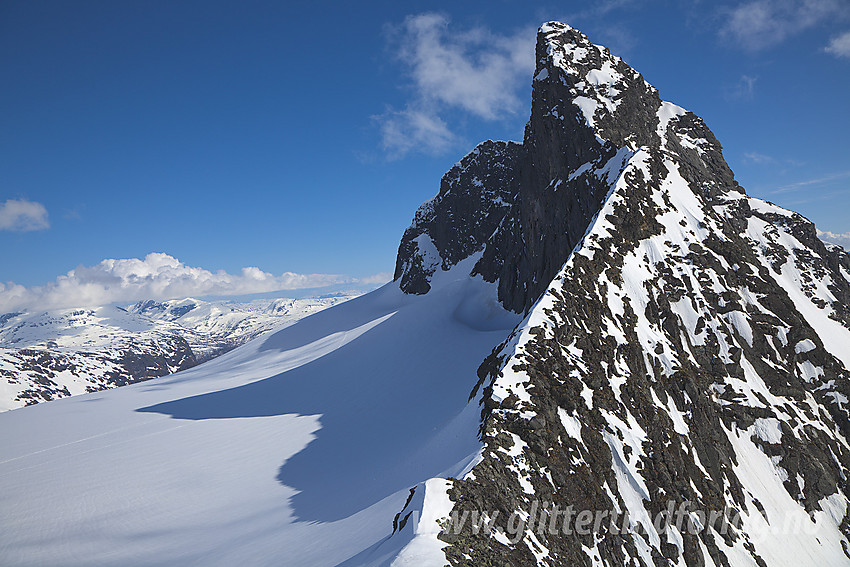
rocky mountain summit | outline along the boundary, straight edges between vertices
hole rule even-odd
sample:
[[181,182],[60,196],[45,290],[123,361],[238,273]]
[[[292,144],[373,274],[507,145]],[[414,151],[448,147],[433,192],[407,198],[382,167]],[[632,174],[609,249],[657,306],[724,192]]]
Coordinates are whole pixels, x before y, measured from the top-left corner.
[[[420,208],[400,244],[395,278],[407,294],[427,294],[433,277],[472,257],[472,275],[497,284],[501,304],[526,318],[482,364],[471,397],[481,403],[481,461],[463,477],[451,479],[446,493],[450,502],[439,537],[450,565],[850,565],[850,522],[847,512],[850,465],[850,256],[840,248],[822,243],[813,224],[798,214],[746,195],[723,158],[720,143],[698,116],[660,98],[658,91],[618,57],[566,24],[549,22],[538,32],[531,115],[522,144],[486,141],[445,174],[438,195]],[[589,530],[566,529],[558,523],[565,509],[603,518]]]

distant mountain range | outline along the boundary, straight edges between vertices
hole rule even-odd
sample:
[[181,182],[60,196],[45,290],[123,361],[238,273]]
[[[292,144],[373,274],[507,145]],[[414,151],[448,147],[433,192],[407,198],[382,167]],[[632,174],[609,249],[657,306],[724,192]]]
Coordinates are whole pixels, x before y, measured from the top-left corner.
[[226,352],[264,333],[356,296],[358,292],[341,292],[330,296],[299,299],[283,298],[239,302],[222,300],[204,301],[190,298],[159,302],[148,300],[127,307],[105,306],[92,308],[0,314],[0,411],[67,396],[110,388],[166,375],[189,368]]

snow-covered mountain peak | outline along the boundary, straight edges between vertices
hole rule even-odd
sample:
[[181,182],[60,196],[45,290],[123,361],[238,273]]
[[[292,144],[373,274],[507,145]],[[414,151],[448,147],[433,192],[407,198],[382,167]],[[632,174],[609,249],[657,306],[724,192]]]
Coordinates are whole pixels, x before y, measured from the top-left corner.
[[676,105],[661,101],[657,90],[619,58],[567,25],[551,22],[541,27],[537,39],[537,69],[533,80],[532,109],[522,143],[486,141],[474,149],[443,177],[438,195],[421,206],[400,244],[395,277],[405,293],[427,294],[435,269],[446,270],[478,251],[482,253],[472,272],[499,284],[499,300],[511,311],[526,312],[541,294],[588,229],[618,177],[641,149],[653,153],[646,179],[662,176],[663,155],[676,162],[679,173],[694,189],[711,198],[728,191],[742,192],[722,156],[720,144],[700,118]]
[[[436,196],[420,206],[400,243],[394,284],[324,311],[172,378],[0,414],[0,430],[21,432],[0,439],[0,474],[8,485],[8,513],[0,516],[0,550],[11,564],[64,564],[81,557],[88,564],[145,563],[340,565],[664,566],[778,567],[792,565],[850,565],[850,254],[822,243],[813,224],[798,214],[746,195],[723,158],[720,145],[700,118],[661,98],[636,71],[570,26],[550,22],[539,29],[531,114],[522,143],[485,141],[445,173]],[[213,332],[243,325],[238,304],[187,302],[141,303],[129,310],[149,321]],[[291,306],[278,300],[261,307],[264,312],[286,312]]]
[[540,28],[537,41],[537,61],[533,85],[535,96],[546,108],[545,113],[561,120],[571,120],[575,117],[584,122],[602,140],[609,141],[619,148],[627,146],[634,150],[640,146],[658,142],[645,134],[652,134],[645,126],[656,120],[657,109],[662,105],[657,90],[646,82],[641,75],[605,47],[592,43],[586,35],[564,24],[550,22]]

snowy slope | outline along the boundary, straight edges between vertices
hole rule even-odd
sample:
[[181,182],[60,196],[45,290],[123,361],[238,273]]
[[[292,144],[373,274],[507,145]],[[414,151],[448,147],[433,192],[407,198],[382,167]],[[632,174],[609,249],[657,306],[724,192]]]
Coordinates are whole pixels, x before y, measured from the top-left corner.
[[76,394],[95,391],[174,373],[214,357],[266,332],[357,295],[353,292],[326,297],[263,299],[247,302],[186,299],[161,302],[147,301],[125,308],[116,306],[5,314],[0,317],[0,411]]
[[467,404],[470,379],[480,361],[519,321],[496,303],[494,286],[467,277],[469,263],[441,278],[427,297],[411,297],[392,285],[318,313],[202,365],[170,377],[25,408],[0,415],[0,480],[0,556],[4,565],[248,564],[253,565],[334,565],[358,555],[355,564],[377,564],[396,553],[410,537],[411,528],[392,537],[394,515],[402,509],[412,487],[432,476],[459,473],[476,454],[477,406]]
[[[4,565],[249,565],[440,566],[444,565],[745,566],[850,565],[850,406],[850,255],[819,240],[815,227],[801,216],[746,195],[722,157],[720,144],[700,118],[666,101],[632,68],[573,28],[553,21],[538,33],[531,115],[522,144],[484,141],[443,176],[439,193],[420,208],[401,240],[394,283],[264,336],[200,366],[157,380],[0,414],[0,558]],[[188,304],[135,306],[168,324],[201,312]],[[208,332],[241,326],[230,314],[208,311]]]

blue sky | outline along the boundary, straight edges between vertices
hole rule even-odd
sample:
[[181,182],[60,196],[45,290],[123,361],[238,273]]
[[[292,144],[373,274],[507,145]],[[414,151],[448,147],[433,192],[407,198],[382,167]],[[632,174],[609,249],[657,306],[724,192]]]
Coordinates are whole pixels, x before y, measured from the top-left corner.
[[724,146],[726,158],[749,193],[801,212],[825,231],[850,234],[850,104],[850,4],[844,0],[814,0],[538,2],[489,2],[130,2],[0,2],[0,283],[0,294],[39,303],[46,290],[69,301],[95,301],[99,289],[147,278],[151,285],[120,296],[266,291],[330,281],[300,274],[331,274],[364,279],[393,269],[397,244],[418,205],[437,192],[440,176],[479,141],[487,138],[520,140],[530,107],[531,50],[537,25],[552,18],[568,22],[623,57],[668,99],[702,116]]

